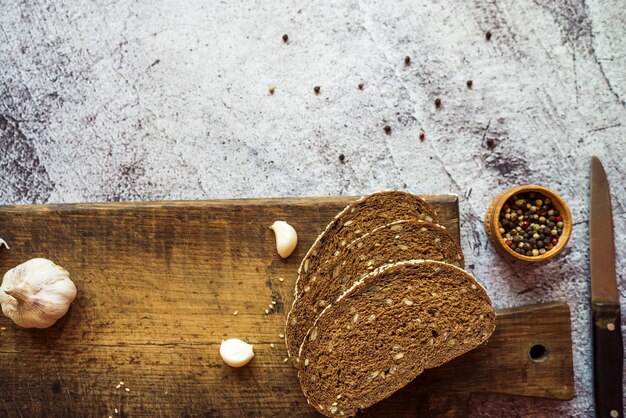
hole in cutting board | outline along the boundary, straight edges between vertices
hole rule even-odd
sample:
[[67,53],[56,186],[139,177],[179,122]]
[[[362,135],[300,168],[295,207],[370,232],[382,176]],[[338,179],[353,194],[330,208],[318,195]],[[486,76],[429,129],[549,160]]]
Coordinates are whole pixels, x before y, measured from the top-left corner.
[[545,345],[541,344],[536,344],[532,346],[531,346],[529,350],[529,356],[532,361],[539,363],[544,362],[548,357],[549,352]]

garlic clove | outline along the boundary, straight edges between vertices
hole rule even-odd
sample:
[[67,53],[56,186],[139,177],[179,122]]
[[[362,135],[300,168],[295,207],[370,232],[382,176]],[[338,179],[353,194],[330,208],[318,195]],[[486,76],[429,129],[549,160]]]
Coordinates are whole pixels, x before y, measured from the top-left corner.
[[220,355],[225,363],[232,367],[241,367],[246,365],[254,357],[253,346],[239,339],[233,338],[221,342],[220,348]]
[[295,230],[291,225],[284,221],[275,221],[270,228],[274,231],[276,242],[276,246],[278,254],[283,258],[287,258],[292,253],[295,248],[297,244],[297,234]]

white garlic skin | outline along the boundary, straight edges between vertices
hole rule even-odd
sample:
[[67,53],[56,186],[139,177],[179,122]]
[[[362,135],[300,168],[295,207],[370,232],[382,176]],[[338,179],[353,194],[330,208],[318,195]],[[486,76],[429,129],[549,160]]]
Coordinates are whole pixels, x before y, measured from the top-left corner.
[[66,314],[77,293],[77,289],[65,269],[44,258],[34,258],[8,271],[4,276],[0,290],[0,303],[4,314],[11,319],[19,326],[25,328],[48,328]]
[[242,367],[249,363],[250,360],[254,357],[253,346],[239,339],[232,338],[221,342],[220,348],[220,355],[225,363],[232,367]]
[[287,258],[292,253],[296,246],[298,240],[296,231],[291,225],[284,221],[275,221],[270,227],[274,232],[276,240],[276,246],[278,254],[283,258]]
[[10,249],[8,245],[4,240],[0,238],[0,249],[3,246],[7,248],[5,249]]

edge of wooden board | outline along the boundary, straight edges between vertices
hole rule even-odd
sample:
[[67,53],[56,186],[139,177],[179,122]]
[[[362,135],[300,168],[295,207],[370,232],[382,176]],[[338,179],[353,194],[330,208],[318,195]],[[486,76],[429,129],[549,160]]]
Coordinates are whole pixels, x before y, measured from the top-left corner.
[[[279,205],[306,206],[314,202],[318,203],[347,204],[365,195],[356,196],[323,196],[301,197],[259,198],[226,199],[194,200],[148,201],[106,202],[82,203],[25,204],[15,205],[0,205],[0,211],[10,211],[14,210],[27,211],[42,211],[46,210],[55,211],[82,209],[105,209],[109,210],[135,208],[198,207],[232,205],[236,206],[259,205]],[[418,195],[428,202],[453,203],[459,202],[457,194]]]

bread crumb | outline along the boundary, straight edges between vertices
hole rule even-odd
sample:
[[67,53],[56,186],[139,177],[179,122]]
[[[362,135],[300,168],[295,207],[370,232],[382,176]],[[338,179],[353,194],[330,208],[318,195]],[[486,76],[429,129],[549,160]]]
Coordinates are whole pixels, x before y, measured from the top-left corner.
[[309,358],[305,359],[304,364],[304,365],[306,368],[309,364],[309,359],[307,359]]
[[116,389],[116,390],[120,388],[121,386],[122,385],[118,384],[115,389]]
[[236,309],[233,313],[234,316],[237,316],[238,315],[238,311]]
[[268,313],[269,315],[269,311],[267,308],[265,311],[266,316]]
[[415,303],[407,298],[404,298],[403,301],[404,304],[408,306],[411,306]]
[[273,348],[275,348],[275,345],[272,343],[270,343],[270,347]]
[[283,339],[285,337],[284,334],[280,333],[282,334],[277,335],[279,336],[279,338]]
[[283,363],[287,363],[289,359],[286,357],[285,357],[283,361]]
[[284,278],[280,277],[277,279],[281,282],[284,282]]
[[125,390],[126,392],[130,392],[130,388],[126,387]]
[[0,330],[5,331],[6,329],[6,327],[0,327]]
[[114,411],[117,415],[119,412],[117,408],[115,408]]

